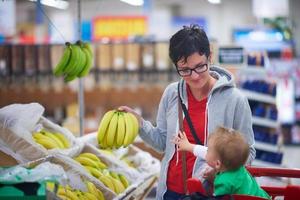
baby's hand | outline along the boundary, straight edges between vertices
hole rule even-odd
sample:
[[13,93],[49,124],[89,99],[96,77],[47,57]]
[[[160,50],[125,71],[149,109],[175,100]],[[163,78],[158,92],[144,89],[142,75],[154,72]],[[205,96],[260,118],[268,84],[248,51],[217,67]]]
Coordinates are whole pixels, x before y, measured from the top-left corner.
[[203,172],[203,175],[202,173],[203,178],[208,180],[209,182],[213,182],[215,177],[216,172],[214,168],[207,166]]
[[188,139],[187,138],[185,133],[179,131],[178,135],[174,136],[175,137],[171,140],[174,144],[178,145],[178,150],[181,151],[191,151],[192,153],[192,147],[193,145],[189,143]]

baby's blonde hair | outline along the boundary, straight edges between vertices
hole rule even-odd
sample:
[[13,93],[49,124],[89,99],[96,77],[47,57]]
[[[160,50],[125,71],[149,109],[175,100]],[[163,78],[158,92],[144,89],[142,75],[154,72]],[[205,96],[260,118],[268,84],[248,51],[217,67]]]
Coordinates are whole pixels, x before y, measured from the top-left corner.
[[246,141],[242,134],[235,130],[226,128],[224,127],[219,127],[209,136],[208,141],[212,144],[215,151],[219,157],[220,160],[222,164],[226,169],[227,170],[234,170],[245,164],[248,158],[249,154],[249,145]]

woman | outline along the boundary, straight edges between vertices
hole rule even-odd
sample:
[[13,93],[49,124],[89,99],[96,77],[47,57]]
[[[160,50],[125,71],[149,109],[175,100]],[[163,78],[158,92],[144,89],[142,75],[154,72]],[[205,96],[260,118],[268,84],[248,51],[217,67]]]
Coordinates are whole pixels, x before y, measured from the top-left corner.
[[[169,56],[174,64],[178,73],[181,78],[179,82],[172,83],[165,89],[160,102],[157,115],[156,126],[145,120],[130,108],[122,105],[119,109],[135,114],[139,120],[140,126],[140,130],[139,134],[142,139],[156,150],[164,153],[158,185],[156,199],[178,199],[185,194],[184,186],[182,154],[176,153],[175,145],[171,141],[174,136],[178,134],[179,129],[178,118],[178,96],[186,107],[196,134],[202,144],[206,145],[208,134],[214,131],[215,128],[219,126],[236,129],[244,134],[250,147],[250,155],[247,162],[251,162],[255,158],[254,139],[251,118],[251,111],[247,100],[235,86],[232,75],[224,69],[210,65],[211,58],[209,41],[204,31],[196,25],[192,25],[189,27],[184,27],[171,37],[169,47]],[[196,158],[192,153],[186,152],[186,172],[187,178],[192,177],[199,177],[201,172],[205,171],[204,178],[210,177],[214,172],[208,169],[204,159]],[[183,129],[191,143],[196,143],[189,126],[186,117],[184,117],[183,124]]]

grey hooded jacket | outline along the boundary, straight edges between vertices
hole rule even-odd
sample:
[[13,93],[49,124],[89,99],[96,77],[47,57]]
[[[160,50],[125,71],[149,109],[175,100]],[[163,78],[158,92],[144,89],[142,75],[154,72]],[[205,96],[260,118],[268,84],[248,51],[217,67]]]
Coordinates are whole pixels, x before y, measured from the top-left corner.
[[[254,148],[254,137],[252,127],[251,111],[247,99],[235,86],[233,78],[229,72],[222,68],[214,66],[210,66],[210,74],[217,79],[215,84],[209,94],[207,104],[207,119],[206,127],[209,135],[218,126],[222,126],[239,130],[246,138],[250,146],[250,155],[248,161],[249,164],[255,157],[256,152]],[[162,160],[159,180],[157,190],[156,199],[163,199],[163,196],[167,189],[166,182],[169,163],[175,152],[175,146],[171,141],[174,135],[178,133],[178,91],[177,93],[178,82],[170,84],[165,90],[160,101],[156,122],[157,126],[155,127],[148,121],[143,120],[141,129],[140,130],[140,137],[148,144],[158,151],[164,153],[164,156]],[[204,160],[197,156],[193,170],[193,177],[199,177],[200,172],[206,165]],[[180,94],[184,104],[188,107],[187,102],[186,81],[180,80]]]

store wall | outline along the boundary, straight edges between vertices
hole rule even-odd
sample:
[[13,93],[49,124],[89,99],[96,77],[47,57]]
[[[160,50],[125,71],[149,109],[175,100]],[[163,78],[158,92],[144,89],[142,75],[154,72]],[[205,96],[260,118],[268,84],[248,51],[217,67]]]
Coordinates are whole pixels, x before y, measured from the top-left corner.
[[[157,0],[150,1],[150,7],[153,9],[149,12],[147,12],[148,8],[138,7],[131,6],[116,0],[104,1],[98,1],[92,0],[87,3],[83,3],[83,10],[82,17],[85,19],[90,19],[94,16],[101,15],[135,15],[150,14],[150,25],[149,30],[150,34],[155,34],[160,39],[168,39],[173,32],[173,31],[170,25],[171,21],[171,16],[174,14],[187,17],[206,17],[208,24],[208,33],[211,38],[217,39],[220,43],[225,45],[233,43],[231,38],[232,30],[235,27],[247,26],[256,24],[256,20],[252,14],[252,0],[227,0],[218,5],[211,4],[204,0],[200,1],[188,0],[183,1],[177,0],[169,0],[165,1]],[[72,9],[76,9],[76,5],[72,5]]]
[[300,56],[300,36],[299,38],[300,32],[300,14],[299,10],[300,6],[300,1],[298,0],[290,0],[289,2],[290,10],[290,14],[292,26],[292,30],[293,32],[296,45],[296,50],[297,56]]

